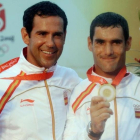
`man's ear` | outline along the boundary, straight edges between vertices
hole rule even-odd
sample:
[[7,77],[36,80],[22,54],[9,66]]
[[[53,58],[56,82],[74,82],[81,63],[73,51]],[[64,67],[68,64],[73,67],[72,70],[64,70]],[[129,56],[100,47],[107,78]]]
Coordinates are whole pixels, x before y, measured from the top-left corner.
[[91,52],[92,50],[92,41],[90,37],[87,38],[88,44],[88,48]]
[[127,41],[126,42],[126,51],[129,51],[131,47],[132,37],[129,37]]
[[26,45],[29,45],[29,36],[27,32],[25,27],[24,26],[21,30],[22,39]]

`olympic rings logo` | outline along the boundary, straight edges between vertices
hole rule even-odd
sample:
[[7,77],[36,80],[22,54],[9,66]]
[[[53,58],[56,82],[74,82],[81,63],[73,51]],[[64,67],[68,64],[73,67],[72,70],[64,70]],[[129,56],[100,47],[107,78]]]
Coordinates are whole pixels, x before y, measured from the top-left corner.
[[4,44],[0,46],[0,57],[5,56],[3,55],[9,51],[9,49],[8,45]]

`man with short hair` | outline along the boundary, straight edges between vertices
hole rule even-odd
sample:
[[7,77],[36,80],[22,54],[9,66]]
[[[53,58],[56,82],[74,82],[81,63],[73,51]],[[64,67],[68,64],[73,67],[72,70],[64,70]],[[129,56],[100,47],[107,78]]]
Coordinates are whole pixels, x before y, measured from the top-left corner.
[[37,3],[30,7],[24,12],[23,21],[23,26],[24,26],[21,30],[22,38],[27,47],[24,48],[19,58],[15,58],[1,65],[0,66],[0,133],[0,140],[62,140],[62,136],[64,129],[67,111],[67,108],[70,96],[73,89],[80,81],[80,79],[75,71],[69,68],[63,67],[58,65],[57,62],[63,50],[63,46],[65,42],[67,23],[67,18],[64,12],[60,7],[53,3],[48,1],[44,1]]
[[87,78],[78,85],[77,85],[71,98],[66,127],[64,134],[64,140],[103,140],[140,140],[140,78],[131,73],[127,72],[125,64],[126,52],[130,49],[131,45],[131,38],[129,35],[128,25],[126,20],[121,15],[111,12],[107,12],[99,15],[92,21],[90,28],[90,37],[88,37],[88,46],[89,50],[93,53],[94,65],[87,72]]

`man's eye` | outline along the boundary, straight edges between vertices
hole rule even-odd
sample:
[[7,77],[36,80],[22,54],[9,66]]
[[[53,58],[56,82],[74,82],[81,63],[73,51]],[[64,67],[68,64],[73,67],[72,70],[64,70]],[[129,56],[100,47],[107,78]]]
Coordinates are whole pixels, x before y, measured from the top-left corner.
[[116,44],[121,44],[122,41],[118,40],[117,40],[112,43]]
[[57,33],[59,34],[55,34],[55,36],[61,37],[63,35],[61,34]]
[[105,42],[103,41],[99,40],[101,41],[96,41],[97,44],[103,44]]
[[39,35],[44,36],[47,34],[45,32],[41,32],[40,34],[39,32]]

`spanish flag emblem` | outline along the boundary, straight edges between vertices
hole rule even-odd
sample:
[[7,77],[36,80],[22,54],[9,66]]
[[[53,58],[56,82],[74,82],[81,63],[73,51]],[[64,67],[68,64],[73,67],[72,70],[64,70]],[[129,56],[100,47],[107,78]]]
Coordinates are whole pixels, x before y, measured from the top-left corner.
[[140,111],[135,111],[135,116],[136,118],[140,118]]
[[64,104],[67,105],[68,103],[68,101],[67,92],[64,92]]

